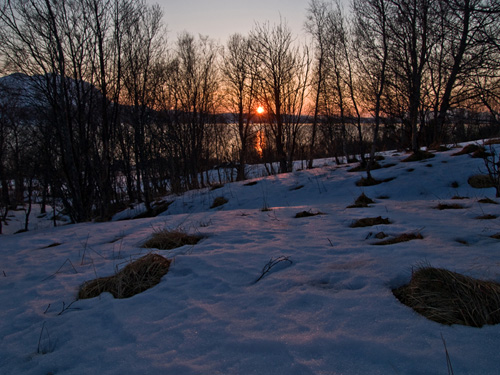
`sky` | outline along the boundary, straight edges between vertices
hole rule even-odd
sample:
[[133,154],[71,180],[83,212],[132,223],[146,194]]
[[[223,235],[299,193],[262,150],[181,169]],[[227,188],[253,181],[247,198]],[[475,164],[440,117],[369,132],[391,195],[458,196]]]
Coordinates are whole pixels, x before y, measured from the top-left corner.
[[175,0],[147,0],[152,4],[157,3],[164,9],[164,21],[168,27],[170,38],[176,38],[183,30],[195,35],[206,35],[224,44],[231,34],[238,33],[245,35],[254,27],[255,23],[264,23],[268,21],[272,24],[278,24],[281,18],[285,20],[292,31],[294,35],[304,34],[304,24],[309,0],[246,0],[242,1],[226,0],[185,0],[181,1]]

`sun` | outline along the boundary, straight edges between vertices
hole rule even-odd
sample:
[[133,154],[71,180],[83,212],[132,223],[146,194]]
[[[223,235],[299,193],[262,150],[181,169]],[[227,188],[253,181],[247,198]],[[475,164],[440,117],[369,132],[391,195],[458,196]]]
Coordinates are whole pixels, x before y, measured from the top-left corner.
[[259,106],[256,110],[257,113],[259,114],[263,114],[265,110],[264,109],[262,106]]

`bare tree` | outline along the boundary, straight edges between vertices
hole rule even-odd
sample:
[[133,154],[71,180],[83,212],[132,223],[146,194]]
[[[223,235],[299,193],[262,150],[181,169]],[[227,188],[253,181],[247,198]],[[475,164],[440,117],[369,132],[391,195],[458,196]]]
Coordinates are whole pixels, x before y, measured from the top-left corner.
[[305,56],[301,54],[298,46],[294,45],[291,32],[285,22],[281,21],[278,25],[271,27],[269,23],[256,25],[250,34],[252,51],[259,64],[258,71],[259,97],[269,113],[270,125],[272,131],[277,158],[280,166],[279,172],[291,171],[290,156],[287,157],[285,134],[285,117],[287,108],[285,102],[290,99],[290,95],[295,95],[304,84],[293,80],[301,76],[301,72],[307,65]]
[[227,97],[226,104],[230,112],[237,113],[237,133],[239,141],[239,160],[237,170],[237,180],[244,180],[246,177],[245,171],[248,151],[254,132],[252,125],[252,120],[255,114],[256,92],[256,67],[251,65],[254,62],[249,39],[239,34],[232,34],[228,40],[226,48],[223,55],[222,72],[226,82],[225,89],[227,93]]
[[372,181],[371,171],[374,161],[375,152],[377,147],[378,135],[381,122],[383,96],[386,90],[386,84],[389,55],[389,27],[388,23],[389,13],[389,0],[354,0],[353,4],[353,8],[355,20],[355,47],[357,55],[357,61],[359,78],[366,84],[363,94],[366,103],[370,103],[368,108],[373,114],[375,123],[374,128],[370,157],[367,167],[367,179]]

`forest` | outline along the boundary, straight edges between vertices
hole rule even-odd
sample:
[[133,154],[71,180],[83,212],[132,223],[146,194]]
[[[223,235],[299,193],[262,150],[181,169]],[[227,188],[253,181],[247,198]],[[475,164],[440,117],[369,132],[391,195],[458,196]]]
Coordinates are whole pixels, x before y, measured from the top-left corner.
[[378,151],[390,149],[419,153],[421,149],[500,135],[500,0],[352,0],[348,11],[336,0],[311,0],[304,12],[306,42],[300,42],[283,19],[279,24],[257,23],[248,35],[232,34],[223,45],[206,36],[195,36],[186,31],[172,40],[163,21],[163,10],[142,0],[0,0],[0,220],[5,220],[9,210],[23,204],[61,207],[73,222],[108,219],[118,210],[136,202],[143,202],[149,210],[157,197],[235,180],[245,180],[248,165],[262,163],[269,174],[290,172],[294,161],[302,160],[305,168],[312,168],[313,159],[333,156],[339,164],[357,159],[370,177]]

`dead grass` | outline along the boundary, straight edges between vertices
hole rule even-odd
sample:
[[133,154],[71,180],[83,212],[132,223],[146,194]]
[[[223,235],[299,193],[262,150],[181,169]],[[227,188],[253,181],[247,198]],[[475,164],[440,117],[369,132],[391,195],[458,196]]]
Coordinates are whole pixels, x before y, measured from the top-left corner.
[[154,232],[152,237],[144,243],[141,247],[144,248],[153,248],[163,250],[169,250],[180,247],[186,245],[194,245],[198,243],[204,236],[198,235],[190,235],[182,230],[169,230],[165,229],[163,230],[159,230]]
[[497,205],[499,203],[489,198],[484,198],[477,201],[480,203],[487,204],[493,204]]
[[228,201],[226,198],[222,197],[216,197],[213,202],[211,206],[210,205],[211,210],[213,208],[219,207],[229,202]]
[[386,240],[375,243],[373,244],[376,245],[390,245],[399,243],[406,242],[417,239],[423,239],[424,237],[419,233],[404,233],[400,235],[399,236],[390,238]]
[[461,150],[457,152],[452,154],[452,156],[458,156],[468,154],[470,154],[477,151],[483,147],[475,144],[470,144],[465,146]]
[[348,208],[358,208],[369,207],[369,204],[371,204],[375,203],[372,199],[368,197],[363,193],[356,199],[354,204],[347,207]]
[[496,219],[498,216],[490,214],[484,214],[486,215],[482,215],[475,218],[475,219],[480,220],[489,220]]
[[372,186],[378,185],[385,182],[389,182],[395,179],[394,177],[388,178],[382,180],[378,180],[372,177],[370,178],[368,178],[363,177],[355,183],[356,185],[361,187]]
[[477,174],[479,175],[474,175],[470,177],[469,176],[468,182],[471,187],[476,188],[490,188],[495,187],[494,181],[493,180],[489,175],[485,174]]
[[313,216],[324,215],[324,213],[318,211],[318,212],[307,211],[303,211],[298,213],[293,217],[298,218],[311,217]]
[[500,284],[490,281],[482,281],[447,270],[425,266],[414,271],[409,284],[393,290],[394,295],[404,304],[410,307],[420,314],[433,321],[447,325],[458,324],[475,327],[481,327],[487,324],[491,325],[500,323]]
[[390,220],[387,218],[383,218],[380,216],[372,218],[364,218],[354,221],[353,222],[350,226],[350,227],[355,228],[362,227],[366,227],[378,225],[384,225],[391,224]]
[[[358,166],[348,169],[348,172],[362,172],[366,171],[367,167],[367,165],[362,163],[361,162]],[[371,170],[376,170],[382,168],[382,167],[379,163],[375,161],[372,165]]]
[[433,153],[426,151],[420,150],[418,151],[413,153],[409,156],[401,161],[404,162],[410,162],[426,160],[432,158],[436,157],[435,156]]
[[492,237],[490,238],[498,239],[500,240],[500,232],[495,234],[489,237]]
[[129,298],[150,288],[158,284],[163,276],[168,272],[171,261],[157,254],[148,254],[125,266],[121,271],[112,276],[99,278],[87,282],[82,285],[78,294],[79,299],[95,298],[104,292],[109,292],[116,298]]
[[456,209],[464,209],[465,207],[463,205],[455,203],[453,204],[448,204],[440,203],[434,208],[439,210]]
[[470,199],[469,197],[465,196],[461,196],[455,195],[457,196],[454,196],[450,199],[455,200],[463,200]]
[[493,138],[495,139],[490,139],[485,142],[485,145],[493,145],[500,144],[500,138]]
[[135,219],[148,218],[155,217],[162,213],[166,211],[173,202],[174,201],[169,201],[165,202],[159,201],[160,202],[155,202],[155,203],[151,209],[144,212],[132,218]]

